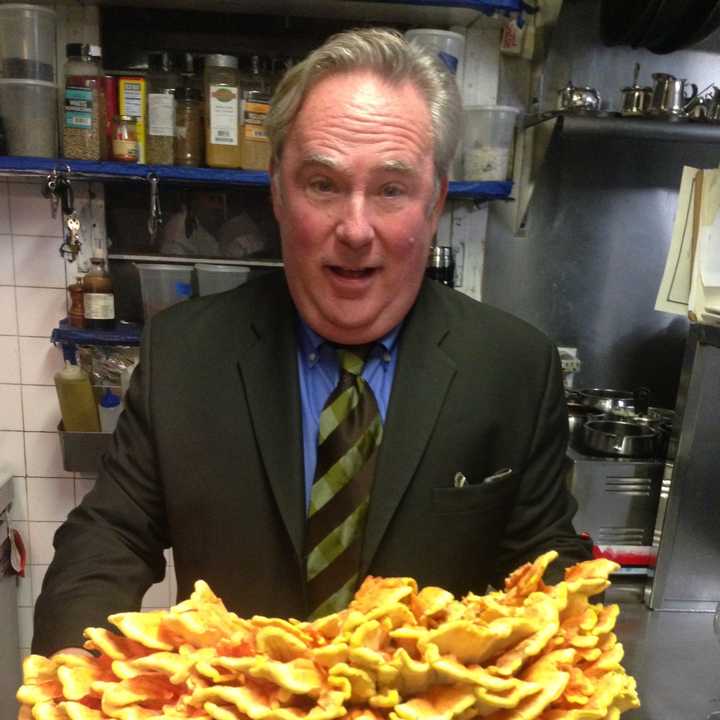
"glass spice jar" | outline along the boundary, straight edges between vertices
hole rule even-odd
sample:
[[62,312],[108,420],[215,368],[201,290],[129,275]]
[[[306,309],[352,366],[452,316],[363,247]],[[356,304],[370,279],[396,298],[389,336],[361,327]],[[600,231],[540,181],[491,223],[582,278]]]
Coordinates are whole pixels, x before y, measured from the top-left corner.
[[199,90],[191,87],[176,88],[175,97],[175,143],[174,160],[176,165],[199,166],[202,162],[203,136],[201,94]]
[[241,164],[241,107],[240,86],[238,70],[238,59],[233,56],[216,54],[207,56],[205,63],[205,100],[207,105],[205,113],[205,127],[206,162],[208,166],[220,168],[239,168]]
[[138,163],[139,152],[136,117],[124,115],[120,115],[114,117],[112,132],[112,157],[115,161]]

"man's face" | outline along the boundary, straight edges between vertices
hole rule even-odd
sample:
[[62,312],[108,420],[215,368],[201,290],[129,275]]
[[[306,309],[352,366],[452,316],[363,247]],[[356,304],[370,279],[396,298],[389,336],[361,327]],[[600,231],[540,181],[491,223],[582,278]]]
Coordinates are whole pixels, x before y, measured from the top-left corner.
[[423,277],[430,246],[447,191],[447,180],[435,185],[430,115],[424,95],[411,84],[392,87],[371,73],[359,72],[326,77],[310,91],[288,133],[279,165],[273,168],[273,208],[280,228],[285,269],[291,295],[303,319],[322,337],[342,344],[359,344],[380,338],[401,321],[414,303]]

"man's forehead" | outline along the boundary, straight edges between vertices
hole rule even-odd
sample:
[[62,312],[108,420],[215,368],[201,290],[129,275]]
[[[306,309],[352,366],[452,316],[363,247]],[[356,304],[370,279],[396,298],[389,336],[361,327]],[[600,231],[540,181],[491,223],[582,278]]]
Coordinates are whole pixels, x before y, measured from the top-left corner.
[[[321,153],[308,152],[301,155],[299,159],[299,163],[301,167],[317,167],[337,171],[342,171],[346,169],[346,165],[342,159],[329,155]],[[389,158],[379,160],[375,165],[373,169],[395,172],[403,174],[411,174],[417,172],[417,168],[414,163],[403,158]]]

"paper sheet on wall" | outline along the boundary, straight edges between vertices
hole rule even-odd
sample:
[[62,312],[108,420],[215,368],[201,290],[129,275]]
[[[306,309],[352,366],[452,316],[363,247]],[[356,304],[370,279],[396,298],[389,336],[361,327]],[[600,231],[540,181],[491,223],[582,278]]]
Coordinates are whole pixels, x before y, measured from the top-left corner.
[[658,292],[655,305],[656,310],[679,315],[687,316],[693,270],[693,257],[696,244],[698,220],[703,184],[703,171],[696,168],[685,167],[683,171],[671,242],[663,276]]

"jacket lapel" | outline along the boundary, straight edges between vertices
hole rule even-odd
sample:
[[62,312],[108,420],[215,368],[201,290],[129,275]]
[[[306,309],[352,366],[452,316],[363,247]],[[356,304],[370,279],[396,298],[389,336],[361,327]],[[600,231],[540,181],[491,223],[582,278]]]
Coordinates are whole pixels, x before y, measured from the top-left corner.
[[245,390],[255,434],[263,461],[278,507],[299,561],[302,557],[305,519],[304,482],[303,478],[301,413],[297,375],[295,312],[282,274],[278,273],[278,278],[271,283],[267,293],[256,300],[257,312],[241,343],[238,363]]
[[454,362],[440,347],[441,341],[449,331],[447,318],[441,308],[443,303],[426,280],[401,334],[398,359],[389,406],[370,504],[361,562],[361,577],[365,574],[378,548],[382,538],[423,454],[456,370]]

